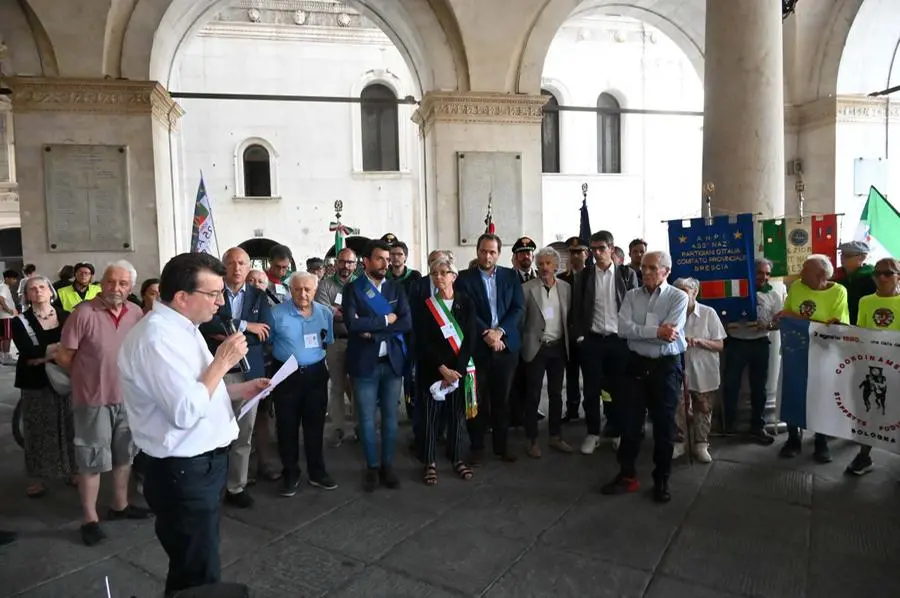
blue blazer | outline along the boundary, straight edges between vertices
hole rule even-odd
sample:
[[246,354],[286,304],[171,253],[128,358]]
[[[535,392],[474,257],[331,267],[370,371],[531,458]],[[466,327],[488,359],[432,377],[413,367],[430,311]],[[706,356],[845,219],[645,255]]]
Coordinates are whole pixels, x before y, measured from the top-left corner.
[[[515,271],[510,268],[496,266],[496,273],[498,326],[506,332],[504,339],[508,352],[518,352],[521,348],[520,323],[524,313],[524,297],[520,280]],[[490,350],[481,339],[482,334],[491,327],[491,312],[486,290],[479,269],[476,267],[460,272],[455,284],[456,288],[474,300],[479,341],[476,345],[475,355],[483,358]]]
[[344,320],[348,330],[348,343],[346,355],[346,366],[350,377],[372,377],[377,364],[379,348],[382,341],[387,342],[388,358],[395,375],[400,376],[404,375],[406,358],[401,341],[396,335],[411,331],[412,323],[409,305],[404,289],[397,283],[388,279],[384,280],[381,289],[382,294],[392,307],[393,313],[397,315],[397,322],[388,326],[385,321],[385,317],[377,314],[369,305],[365,296],[368,278],[363,275],[344,287],[342,295],[342,305]]
[[[221,342],[211,338],[216,335],[227,335],[222,322],[222,318],[232,317],[236,328],[240,326],[241,321],[265,323],[272,327],[273,323],[271,308],[265,293],[254,286],[245,283],[245,293],[243,301],[241,314],[231,314],[231,306],[228,300],[220,307],[217,313],[210,321],[200,325],[199,329],[206,340],[210,351],[214,354]],[[264,351],[264,344],[256,334],[246,331],[245,335],[248,343],[247,359],[251,369],[245,377],[249,380],[265,376]]]

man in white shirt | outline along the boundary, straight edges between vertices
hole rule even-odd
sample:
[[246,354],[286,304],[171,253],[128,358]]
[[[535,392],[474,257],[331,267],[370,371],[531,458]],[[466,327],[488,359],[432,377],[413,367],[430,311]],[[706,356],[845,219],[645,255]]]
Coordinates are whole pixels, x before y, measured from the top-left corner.
[[222,379],[247,353],[247,340],[240,331],[226,338],[212,356],[197,326],[210,320],[224,302],[224,265],[216,258],[199,252],[177,255],[167,263],[160,277],[160,296],[153,309],[125,338],[118,359],[125,405],[135,444],[149,457],[144,485],[145,498],[156,515],[156,534],[170,559],[166,587],[167,596],[183,589],[218,582],[221,575],[219,551],[219,508],[226,482],[228,449],[239,433],[231,402],[250,398],[268,385],[268,379],[261,378],[227,386]]
[[[674,445],[673,459],[684,453],[688,439],[693,446],[689,447],[700,463],[710,463],[712,458],[709,452],[709,434],[711,426],[711,414],[716,392],[720,385],[720,361],[719,356],[724,346],[725,330],[715,310],[696,301],[700,286],[699,280],[692,278],[679,278],[673,285],[688,294],[688,309],[684,331],[688,347],[685,356],[685,375],[691,402],[690,412],[686,414],[684,401],[680,401],[676,415],[676,424],[684,439]],[[687,420],[690,413],[692,417],[689,437]]]

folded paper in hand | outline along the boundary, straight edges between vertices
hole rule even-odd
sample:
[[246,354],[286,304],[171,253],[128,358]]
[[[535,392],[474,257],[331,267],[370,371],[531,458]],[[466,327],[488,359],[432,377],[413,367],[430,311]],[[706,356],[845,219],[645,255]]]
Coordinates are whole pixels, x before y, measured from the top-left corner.
[[269,385],[251,399],[245,402],[240,411],[238,418],[239,421],[263,399],[271,393],[273,389],[290,375],[298,369],[298,364],[293,354],[279,369],[271,379]]

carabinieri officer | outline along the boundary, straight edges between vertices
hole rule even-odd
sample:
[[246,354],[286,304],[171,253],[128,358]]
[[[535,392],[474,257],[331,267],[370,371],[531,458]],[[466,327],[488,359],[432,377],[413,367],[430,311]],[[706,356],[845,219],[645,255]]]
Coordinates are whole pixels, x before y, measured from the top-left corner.
[[334,342],[333,315],[330,309],[313,301],[319,281],[317,275],[306,272],[294,273],[288,282],[291,298],[273,308],[273,327],[270,338],[273,348],[273,366],[274,372],[293,355],[300,367],[274,389],[272,395],[274,399],[278,448],[283,468],[282,496],[289,497],[296,495],[300,478],[298,429],[302,425],[309,484],[325,490],[337,489],[337,485],[326,471],[323,454],[323,439],[328,400],[327,388],[329,375],[326,365],[326,346]]

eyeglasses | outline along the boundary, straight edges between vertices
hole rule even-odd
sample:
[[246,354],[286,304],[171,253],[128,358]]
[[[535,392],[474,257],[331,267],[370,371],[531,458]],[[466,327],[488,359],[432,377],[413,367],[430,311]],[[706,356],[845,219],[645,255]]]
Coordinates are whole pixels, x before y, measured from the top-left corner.
[[213,299],[213,300],[217,300],[220,298],[224,298],[224,289],[217,291],[212,291],[196,290],[192,293],[202,294]]
[[891,270],[875,270],[873,274],[877,277],[888,277],[898,275],[899,273],[895,271]]

